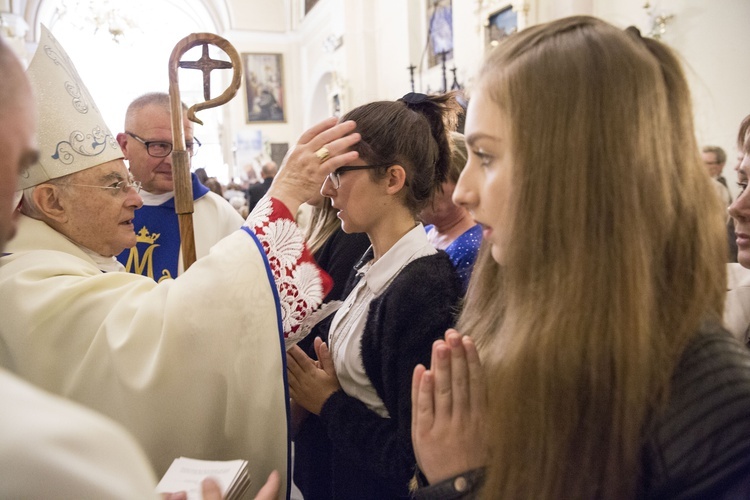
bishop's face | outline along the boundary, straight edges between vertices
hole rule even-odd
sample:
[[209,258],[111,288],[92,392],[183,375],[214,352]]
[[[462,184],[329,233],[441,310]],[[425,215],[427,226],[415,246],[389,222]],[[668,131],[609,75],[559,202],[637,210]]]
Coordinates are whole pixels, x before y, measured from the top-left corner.
[[66,220],[59,230],[73,241],[104,256],[114,256],[136,244],[136,237],[133,224],[134,212],[144,204],[135,189],[101,189],[129,179],[129,173],[123,161],[118,159],[76,173],[69,177],[69,186],[61,192],[61,201],[65,209]]

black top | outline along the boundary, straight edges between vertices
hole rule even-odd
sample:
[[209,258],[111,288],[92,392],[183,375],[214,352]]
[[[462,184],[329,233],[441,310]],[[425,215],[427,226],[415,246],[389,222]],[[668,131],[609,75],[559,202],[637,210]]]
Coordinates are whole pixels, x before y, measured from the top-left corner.
[[453,326],[461,292],[461,283],[446,253],[441,251],[436,254],[419,258],[406,265],[383,293],[371,302],[361,342],[361,357],[366,374],[387,409],[390,418],[383,418],[357,399],[349,396],[342,390],[337,391],[323,405],[320,417],[333,444],[331,467],[333,480],[331,499],[368,499],[409,498],[408,484],[414,473],[415,461],[411,440],[411,378],[414,367],[420,363],[429,365],[433,340],[442,338],[447,328]]
[[[302,423],[294,439],[294,459],[293,476],[295,484],[302,493],[305,500],[328,500],[332,497],[331,488],[332,477],[331,470],[331,443],[317,415],[310,414]],[[333,278],[334,286],[323,301],[343,300],[347,282],[354,272],[354,266],[371,245],[366,233],[347,234],[339,227],[314,254],[317,264]],[[315,337],[320,337],[327,343],[328,333],[333,314],[313,328],[310,334],[297,344],[311,357],[316,360],[313,343]]]
[[262,197],[266,194],[270,187],[273,181],[273,178],[265,178],[262,182],[253,184],[254,185],[249,186],[246,192],[246,197],[248,205],[249,212],[251,212]]

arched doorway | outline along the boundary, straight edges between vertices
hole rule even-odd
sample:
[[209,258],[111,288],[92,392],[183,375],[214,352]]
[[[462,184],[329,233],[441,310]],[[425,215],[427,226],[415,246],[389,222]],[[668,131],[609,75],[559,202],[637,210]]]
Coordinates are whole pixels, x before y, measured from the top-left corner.
[[[201,0],[41,0],[36,3],[32,29],[37,34],[39,23],[45,24],[66,49],[95,100],[113,134],[122,131],[126,107],[135,97],[150,91],[168,91],[168,60],[174,46],[182,37],[194,32],[220,32],[215,23],[216,15],[214,6],[209,7]],[[205,125],[195,125],[195,134],[204,145],[192,161],[192,169],[204,167],[209,174],[226,183],[230,175],[221,144],[223,116],[220,110],[210,109],[197,114]],[[203,100],[202,72],[191,70],[180,70],[180,87],[182,100],[190,105]],[[231,75],[217,75],[214,71],[211,82],[212,94],[217,95],[223,91]],[[200,58],[200,48],[194,48],[183,57],[187,60]],[[219,50],[210,55],[215,58],[225,58]]]

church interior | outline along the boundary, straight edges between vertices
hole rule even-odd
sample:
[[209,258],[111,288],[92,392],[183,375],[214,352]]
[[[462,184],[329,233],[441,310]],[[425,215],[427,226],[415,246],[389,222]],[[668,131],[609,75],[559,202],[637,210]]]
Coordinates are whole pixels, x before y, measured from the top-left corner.
[[[202,168],[225,185],[244,181],[249,170],[259,172],[264,160],[278,159],[305,129],[324,118],[374,100],[395,99],[412,90],[428,93],[459,87],[470,94],[472,82],[485,54],[507,33],[569,15],[593,15],[621,27],[637,26],[642,33],[660,38],[679,53],[687,69],[693,95],[699,144],[717,144],[733,155],[735,130],[750,104],[745,85],[750,79],[750,66],[744,63],[743,48],[750,45],[750,32],[745,25],[750,16],[750,2],[740,0],[444,0],[160,0],[0,0],[0,30],[27,63],[37,47],[42,23],[63,43],[102,110],[111,129],[120,131],[127,102],[148,91],[167,91],[167,60],[175,42],[193,32],[211,32],[226,38],[243,57],[244,75],[239,93],[228,105],[201,113],[204,124],[195,130],[203,145],[193,161],[193,169]],[[183,99],[189,106],[202,100],[201,78],[181,69]],[[225,88],[230,76],[214,71],[214,89]],[[262,115],[259,103],[273,99]]]
[[[528,483],[550,482],[545,498],[559,498],[569,477],[582,492],[571,498],[660,498],[684,485],[686,498],[750,492],[750,305],[750,131],[749,0],[0,0],[0,120],[7,133],[0,137],[0,188],[18,176],[17,189],[0,189],[6,213],[0,222],[0,395],[11,403],[0,414],[0,426],[18,428],[0,439],[0,498],[38,486],[64,495],[86,484],[120,498],[146,498],[176,459],[200,458],[189,484],[241,456],[234,475],[254,473],[248,497],[303,499],[302,491],[365,491],[338,498],[407,498],[406,491],[435,499],[452,487],[460,494],[498,485],[532,462],[541,464]],[[537,44],[578,73],[546,72],[552,57],[508,77]],[[209,33],[232,45],[232,52],[192,45],[174,68],[173,50]],[[197,105],[198,124],[180,123],[179,101],[171,93],[176,76],[185,108]],[[202,110],[200,105],[234,87],[237,94],[222,106]],[[18,449],[30,452],[13,474],[14,449],[4,444],[17,436]],[[59,446],[87,459],[82,465],[53,451]],[[595,29],[621,53],[594,42]],[[448,457],[461,466],[455,471],[438,470]],[[471,102],[464,139],[460,114]],[[60,487],[45,470],[60,470]],[[589,469],[576,470],[579,451]]]

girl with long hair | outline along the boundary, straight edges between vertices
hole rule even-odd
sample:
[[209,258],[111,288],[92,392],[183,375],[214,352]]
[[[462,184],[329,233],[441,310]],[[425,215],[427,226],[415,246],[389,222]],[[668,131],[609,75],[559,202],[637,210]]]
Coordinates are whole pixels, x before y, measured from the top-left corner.
[[750,355],[720,326],[726,283],[723,213],[703,166],[694,134],[689,90],[678,61],[665,45],[590,17],[572,17],[532,27],[507,38],[487,58],[469,104],[465,130],[470,158],[453,195],[483,226],[486,246],[480,254],[457,329],[470,337],[451,331],[433,346],[431,369],[415,368],[413,384],[413,437],[423,485],[417,496],[439,498],[482,493],[483,498],[728,498],[746,494],[750,479]]

